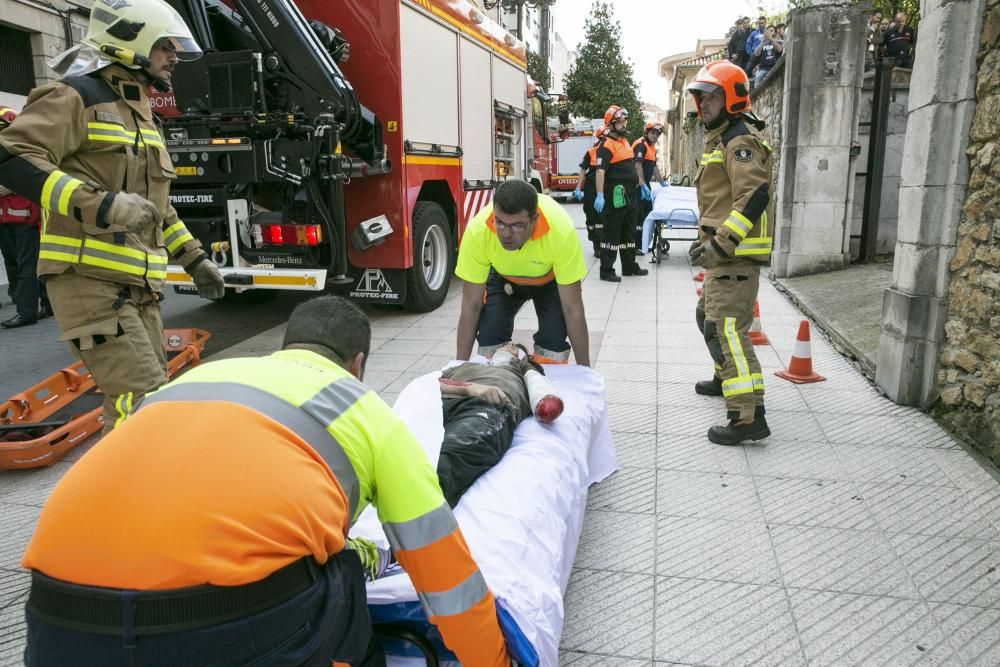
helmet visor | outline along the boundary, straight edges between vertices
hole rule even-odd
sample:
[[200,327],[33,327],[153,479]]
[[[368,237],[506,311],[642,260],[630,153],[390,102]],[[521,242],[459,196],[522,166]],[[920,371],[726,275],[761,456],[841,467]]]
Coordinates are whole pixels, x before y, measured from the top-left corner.
[[698,81],[694,81],[686,87],[686,91],[693,93],[713,93],[722,90],[721,86],[713,83]]
[[180,61],[189,61],[196,60],[203,55],[202,51],[197,43],[191,37],[177,36],[162,37],[155,42],[154,47],[158,47],[166,49],[174,53]]

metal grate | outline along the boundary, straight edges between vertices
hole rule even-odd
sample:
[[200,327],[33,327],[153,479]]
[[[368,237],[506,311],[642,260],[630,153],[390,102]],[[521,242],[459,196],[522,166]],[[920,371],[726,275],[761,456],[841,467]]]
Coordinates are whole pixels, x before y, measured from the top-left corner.
[[211,108],[216,111],[225,110],[241,111],[254,109],[253,78],[253,71],[249,62],[228,63],[213,64],[209,69],[210,91],[210,98]]
[[0,52],[4,57],[0,59],[0,91],[20,95],[27,95],[35,85],[33,71],[32,54],[29,33],[5,26],[0,26]]

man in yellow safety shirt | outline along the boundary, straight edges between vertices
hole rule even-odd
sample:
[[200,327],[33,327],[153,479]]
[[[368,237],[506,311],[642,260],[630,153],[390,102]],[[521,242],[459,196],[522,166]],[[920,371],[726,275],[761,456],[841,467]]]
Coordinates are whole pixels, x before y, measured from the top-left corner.
[[512,179],[498,185],[492,203],[479,212],[463,233],[455,274],[464,281],[461,310],[457,331],[456,359],[470,359],[474,340],[478,341],[479,353],[487,357],[512,338],[515,316],[526,301],[533,301],[540,329],[534,336],[534,359],[541,363],[568,363],[571,346],[578,364],[589,366],[589,337],[582,297],[581,283],[586,274],[581,245],[570,217],[560,205],[546,195],[538,195],[532,184]]
[[733,445],[749,440],[760,440],[771,434],[765,418],[763,375],[749,336],[759,284],[760,267],[769,263],[772,244],[769,211],[771,204],[771,149],[760,133],[765,124],[750,113],[749,83],[745,71],[729,61],[715,61],[703,67],[688,87],[707,132],[705,146],[695,181],[700,214],[698,239],[689,249],[691,264],[705,269],[704,287],[696,311],[696,319],[715,364],[716,373],[711,380],[696,383],[696,393],[725,397],[728,424],[710,427],[707,437],[716,444]]
[[203,364],[145,398],[133,414],[70,469],[49,497],[22,562],[33,573],[27,608],[27,666],[83,665],[164,667],[222,665],[354,667],[384,664],[384,658],[373,644],[361,559],[347,544],[348,530],[369,502],[375,505],[396,559],[409,575],[431,623],[436,625],[446,645],[464,665],[506,667],[511,663],[497,621],[494,599],[441,492],[434,468],[406,426],[362,380],[371,337],[369,320],[357,306],[340,297],[325,296],[300,304],[289,318],[282,350],[265,358],[237,358]]

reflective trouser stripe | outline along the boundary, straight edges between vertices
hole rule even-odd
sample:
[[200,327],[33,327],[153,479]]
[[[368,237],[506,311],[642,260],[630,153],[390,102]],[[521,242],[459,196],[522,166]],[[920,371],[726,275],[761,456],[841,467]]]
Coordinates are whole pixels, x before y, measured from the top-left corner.
[[723,225],[737,234],[741,240],[745,238],[753,228],[753,223],[748,219],[737,211],[731,211],[727,220]]
[[764,383],[764,378],[762,373],[752,373],[751,377],[753,384],[753,388],[755,392],[763,392],[765,388]]
[[171,255],[186,242],[194,240],[193,237],[186,228],[183,222],[179,221],[164,229],[164,242],[168,252]]
[[489,590],[481,573],[477,568],[465,581],[446,591],[440,592],[426,592],[418,593],[420,600],[430,612],[430,616],[441,617],[455,616],[466,612],[487,595]]
[[440,506],[420,516],[406,522],[387,522],[382,525],[390,545],[395,552],[419,549],[450,535],[458,526],[457,522],[447,503],[442,503]]
[[68,215],[70,199],[73,193],[83,182],[59,170],[54,170],[44,182],[40,198],[40,204],[44,209],[56,211],[62,215]]
[[126,419],[133,409],[133,392],[128,392],[119,396],[115,405],[118,415],[119,415],[114,426],[116,428]]
[[729,347],[730,355],[736,367],[737,377],[729,379],[723,381],[723,394],[725,397],[754,392],[754,385],[739,335],[736,330],[736,319],[728,316],[724,321],[724,334]]
[[[145,396],[138,409],[160,402],[228,402],[249,408],[271,419],[293,433],[313,448],[331,470],[347,499],[352,523],[359,503],[360,493],[358,477],[345,451],[327,426],[306,411],[275,395],[252,386],[228,382],[182,382]],[[343,382],[339,380],[324,388],[320,393]]]

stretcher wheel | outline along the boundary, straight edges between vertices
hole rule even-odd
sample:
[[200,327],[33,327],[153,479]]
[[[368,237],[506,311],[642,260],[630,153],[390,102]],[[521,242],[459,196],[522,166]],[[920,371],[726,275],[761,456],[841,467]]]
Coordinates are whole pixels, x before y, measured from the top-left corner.
[[439,661],[434,647],[426,637],[404,626],[390,623],[376,623],[372,626],[375,639],[381,639],[400,640],[414,645],[421,651],[428,667],[438,667]]
[[665,254],[669,253],[670,247],[670,243],[668,240],[662,239],[660,243],[661,245],[661,253],[665,255]]

